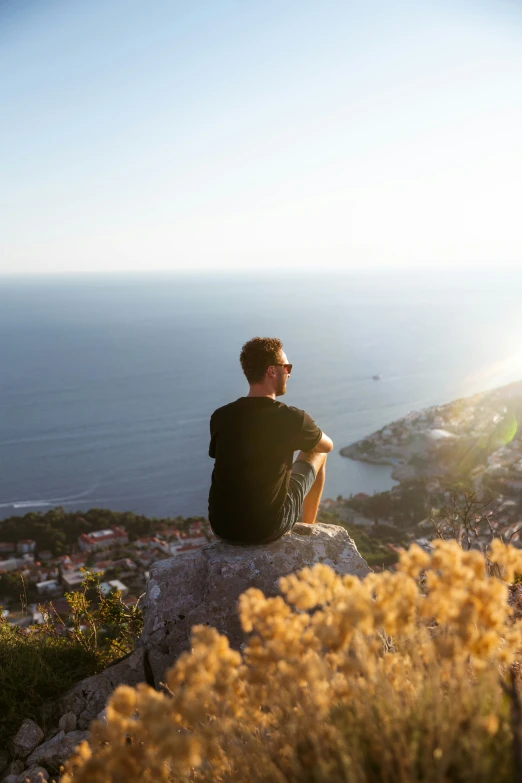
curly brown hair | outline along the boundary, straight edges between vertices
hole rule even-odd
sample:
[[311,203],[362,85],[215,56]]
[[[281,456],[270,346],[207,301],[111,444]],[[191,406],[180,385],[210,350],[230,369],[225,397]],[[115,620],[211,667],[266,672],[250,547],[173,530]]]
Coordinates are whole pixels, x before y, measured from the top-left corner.
[[265,376],[268,367],[278,363],[283,345],[280,339],[272,338],[254,337],[243,345],[240,356],[240,360],[241,366],[249,384],[261,383]]

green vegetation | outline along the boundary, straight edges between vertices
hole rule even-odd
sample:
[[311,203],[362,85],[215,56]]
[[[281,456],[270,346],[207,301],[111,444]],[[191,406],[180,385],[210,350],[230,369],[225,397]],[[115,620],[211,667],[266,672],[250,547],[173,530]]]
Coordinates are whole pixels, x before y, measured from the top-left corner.
[[76,641],[72,641],[68,636],[50,635],[24,630],[14,626],[10,626],[6,620],[0,620],[0,747],[5,747],[7,740],[13,736],[26,718],[31,718],[41,725],[44,705],[50,699],[58,696],[80,680],[98,672],[103,668],[96,651],[90,651]]
[[228,639],[206,624],[192,627],[190,650],[182,654],[165,676],[166,688],[159,692],[142,685],[136,688],[121,685],[111,696],[106,721],[94,724],[88,741],[68,762],[60,783],[147,783],[160,780],[172,783],[498,783],[519,783],[522,766],[520,683],[522,621],[515,618],[508,600],[508,586],[522,569],[522,552],[494,539],[486,554],[461,548],[456,541],[438,540],[429,554],[414,544],[401,554],[397,569],[363,577],[337,575],[327,565],[317,564],[280,579],[280,595],[266,598],[259,589],[249,589],[239,598],[239,620],[247,638],[240,652],[230,649]]
[[76,543],[80,534],[113,527],[117,525],[126,529],[130,542],[142,536],[150,535],[166,527],[174,525],[183,531],[187,530],[191,522],[203,520],[203,517],[195,517],[151,518],[131,512],[119,512],[94,508],[84,511],[66,512],[63,507],[56,507],[44,513],[38,512],[31,512],[23,516],[12,516],[0,522],[0,538],[6,542],[15,542],[22,538],[34,539],[37,551],[49,550],[55,555],[65,554],[70,551],[71,545]]
[[389,525],[378,525],[366,528],[344,521],[333,512],[321,511],[319,517],[319,521],[344,527],[353,539],[361,556],[365,559],[370,567],[387,567],[397,562],[398,554],[387,546],[384,542],[392,542],[398,546],[408,546],[407,540],[401,532]]
[[376,523],[380,520],[392,520],[395,525],[405,530],[413,526],[426,517],[430,508],[430,496],[426,489],[424,479],[402,480],[392,491],[376,493],[370,496],[355,495],[344,500],[344,504],[355,511],[362,514],[369,519],[373,519]]
[[23,601],[24,591],[24,584],[20,573],[16,572],[7,572],[0,575],[0,597]]
[[106,597],[100,592],[98,576],[88,572],[80,592],[65,594],[70,610],[66,624],[51,604],[41,608],[45,622],[41,625],[23,629],[11,625],[4,619],[0,619],[0,748],[15,734],[23,720],[29,717],[42,724],[45,704],[48,700],[58,697],[84,678],[102,671],[107,665],[130,652],[141,629],[141,612],[136,606],[126,607],[118,591],[111,591]]

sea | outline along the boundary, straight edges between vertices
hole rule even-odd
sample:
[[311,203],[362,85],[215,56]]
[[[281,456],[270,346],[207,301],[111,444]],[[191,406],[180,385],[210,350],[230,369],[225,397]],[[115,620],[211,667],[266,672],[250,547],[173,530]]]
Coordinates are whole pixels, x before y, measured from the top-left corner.
[[279,336],[293,369],[283,402],[305,409],[335,444],[328,458],[325,497],[386,490],[393,485],[389,467],[364,464],[341,457],[339,449],[412,411],[522,379],[522,276],[510,269],[419,269],[396,271],[309,271],[305,270],[229,273],[141,273],[1,278],[0,283],[0,518],[63,506],[67,511],[106,508],[158,517],[205,515],[213,461],[208,457],[209,419],[213,410],[249,392],[238,361],[241,345],[253,336]]

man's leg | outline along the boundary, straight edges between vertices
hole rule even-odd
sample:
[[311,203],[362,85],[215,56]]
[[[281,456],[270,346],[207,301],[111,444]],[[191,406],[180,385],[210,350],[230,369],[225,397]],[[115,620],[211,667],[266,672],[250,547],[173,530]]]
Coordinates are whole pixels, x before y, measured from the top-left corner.
[[302,509],[302,522],[310,524],[315,523],[318,510],[325,482],[325,468],[327,453],[307,452],[300,451],[296,460],[306,461],[314,467],[316,474],[316,480],[307,494],[304,499]]

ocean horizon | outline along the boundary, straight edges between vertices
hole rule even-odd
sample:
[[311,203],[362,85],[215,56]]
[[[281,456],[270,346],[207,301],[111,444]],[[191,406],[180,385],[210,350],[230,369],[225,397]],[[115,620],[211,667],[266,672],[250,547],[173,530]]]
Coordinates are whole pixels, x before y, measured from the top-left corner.
[[363,464],[341,457],[338,450],[411,411],[466,396],[522,378],[522,359],[518,345],[522,319],[519,309],[522,279],[502,270],[486,273],[446,269],[442,272],[403,271],[399,273],[324,273],[176,274],[80,275],[0,278],[0,519],[62,505],[68,510],[85,510],[92,507],[128,510],[152,516],[205,515],[213,461],[208,457],[208,425],[212,410],[249,392],[238,361],[242,343],[254,336],[279,336],[294,367],[283,402],[305,409],[334,442],[334,451],[328,456],[325,497],[386,490],[393,485],[389,467]]

